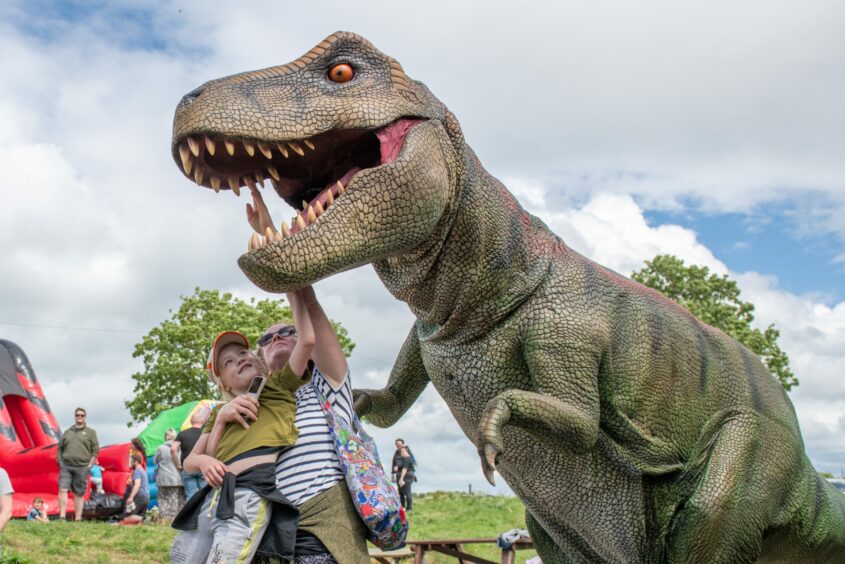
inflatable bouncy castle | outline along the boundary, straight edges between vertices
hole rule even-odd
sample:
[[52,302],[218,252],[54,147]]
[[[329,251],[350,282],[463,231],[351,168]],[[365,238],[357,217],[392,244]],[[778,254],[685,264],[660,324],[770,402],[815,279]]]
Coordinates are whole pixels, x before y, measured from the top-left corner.
[[[25,517],[34,497],[40,497],[44,499],[49,515],[58,515],[58,482],[57,443],[61,437],[61,432],[27,357],[17,345],[9,341],[0,339],[0,465],[9,475],[15,492],[13,498],[13,517]],[[113,499],[116,495],[122,500],[129,473],[130,443],[100,447],[99,462],[104,469],[103,482],[106,495]],[[83,516],[98,514],[97,507],[99,500],[86,503]],[[71,492],[67,511],[69,518],[74,512]],[[85,495],[86,501],[91,497],[90,483]]]

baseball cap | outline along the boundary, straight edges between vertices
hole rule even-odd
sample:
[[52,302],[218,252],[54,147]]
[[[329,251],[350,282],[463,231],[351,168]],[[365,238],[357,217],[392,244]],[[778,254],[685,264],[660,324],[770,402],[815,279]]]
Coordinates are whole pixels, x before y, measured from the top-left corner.
[[250,348],[249,342],[245,336],[239,332],[233,331],[221,332],[215,339],[208,358],[207,368],[209,372],[209,376],[212,381],[219,377],[218,358],[221,350],[226,346],[233,343],[241,344],[248,349]]

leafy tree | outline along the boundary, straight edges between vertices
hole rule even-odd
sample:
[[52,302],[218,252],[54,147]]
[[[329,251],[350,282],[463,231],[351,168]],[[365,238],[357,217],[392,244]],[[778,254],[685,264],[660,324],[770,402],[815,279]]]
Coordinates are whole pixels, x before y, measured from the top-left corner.
[[659,255],[650,261],[646,261],[646,267],[632,274],[633,279],[660,292],[681,305],[702,321],[723,331],[736,339],[761,357],[772,376],[779,380],[786,390],[798,385],[798,379],[790,368],[788,356],[777,343],[780,333],[772,324],[763,331],[752,327],[754,304],[740,300],[740,291],[736,283],[726,275],[711,274],[707,266],[687,265],[680,259],[671,255]]
[[[154,417],[163,410],[194,400],[219,398],[215,387],[208,381],[206,365],[213,339],[222,331],[239,330],[254,344],[266,328],[279,320],[292,318],[290,309],[279,300],[256,300],[252,297],[248,302],[219,291],[195,288],[194,294],[188,297],[182,296],[182,303],[176,312],[170,311],[171,317],[155,327],[134,346],[133,358],[143,358],[144,370],[131,376],[135,381],[133,398],[124,403],[134,421],[141,421]],[[342,326],[332,322],[345,355],[349,356],[355,346]]]

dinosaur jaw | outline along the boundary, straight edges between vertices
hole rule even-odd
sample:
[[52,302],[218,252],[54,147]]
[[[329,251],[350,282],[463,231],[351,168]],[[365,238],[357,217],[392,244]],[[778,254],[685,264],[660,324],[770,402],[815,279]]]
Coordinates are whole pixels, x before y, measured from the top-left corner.
[[[342,271],[409,252],[429,240],[444,212],[450,197],[448,167],[442,153],[432,150],[434,141],[446,135],[438,124],[429,120],[408,130],[403,149],[393,161],[357,172],[338,198],[319,216],[307,219],[287,236],[283,233],[274,233],[251,245],[250,250],[239,258],[238,264],[249,279],[259,287],[270,292],[295,290]],[[317,198],[323,198],[324,190]]]
[[[432,206],[425,195],[431,190],[430,174],[425,170],[414,170],[430,159],[431,135],[443,129],[437,123],[417,118],[400,118],[381,128],[331,131],[296,141],[236,141],[216,136],[189,136],[176,143],[185,174],[193,177],[198,184],[218,191],[227,189],[238,193],[243,186],[254,189],[270,178],[277,194],[297,211],[289,226],[285,223],[267,230],[264,235],[252,234],[247,253],[239,259],[239,265],[253,282],[268,291],[280,291],[302,286],[328,275],[379,259],[412,242],[417,244],[422,233],[409,237],[408,224],[428,225],[413,215],[431,214],[435,222],[441,211],[439,204]],[[415,137],[421,138],[415,143],[428,146],[430,151],[413,151]],[[410,212],[411,217],[398,217],[396,211]],[[439,178],[434,192],[443,191],[442,183]],[[408,156],[409,151],[420,155]],[[435,170],[443,168],[430,164]]]

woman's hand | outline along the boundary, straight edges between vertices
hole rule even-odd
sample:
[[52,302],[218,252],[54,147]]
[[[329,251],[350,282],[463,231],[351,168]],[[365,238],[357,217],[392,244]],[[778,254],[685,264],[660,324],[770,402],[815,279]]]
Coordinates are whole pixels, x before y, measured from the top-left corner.
[[223,478],[228,469],[224,463],[217,459],[207,455],[199,455],[198,465],[203,477],[208,484],[215,488],[219,488],[222,484]]
[[258,189],[250,187],[254,205],[246,204],[246,213],[248,222],[255,232],[262,236],[265,235],[266,228],[269,227],[273,232],[277,231],[268,210]]
[[255,421],[257,419],[259,404],[257,399],[251,396],[241,395],[236,397],[224,405],[218,412],[216,422],[224,423],[236,422],[240,423],[245,429],[249,429],[249,424],[247,420]]

